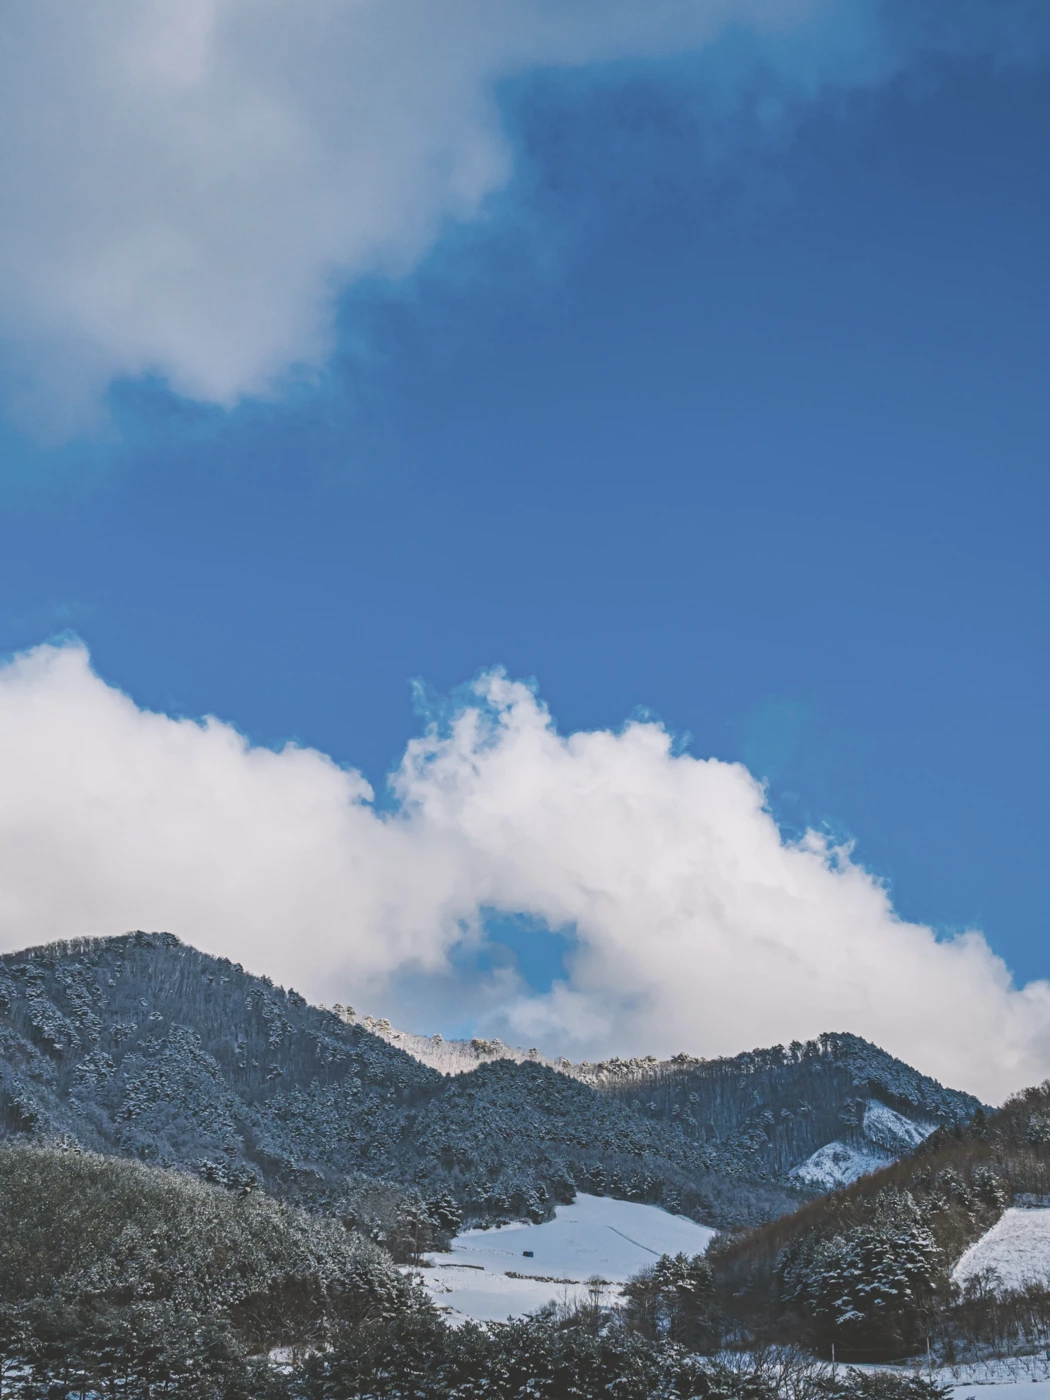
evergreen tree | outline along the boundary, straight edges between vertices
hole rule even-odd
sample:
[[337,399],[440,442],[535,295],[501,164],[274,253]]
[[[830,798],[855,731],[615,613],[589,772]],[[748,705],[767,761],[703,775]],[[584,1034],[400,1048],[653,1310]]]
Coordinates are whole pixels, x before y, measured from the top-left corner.
[[871,1212],[863,1221],[841,1232],[806,1237],[786,1253],[779,1266],[784,1295],[815,1323],[818,1342],[826,1348],[835,1343],[840,1354],[869,1354],[877,1360],[913,1349],[921,1334],[933,1293],[940,1255],[933,1238],[911,1193],[890,1188],[879,1195]]
[[665,1337],[694,1351],[706,1352],[718,1347],[721,1331],[715,1303],[715,1286],[711,1266],[703,1256],[688,1257],[680,1253],[674,1256],[663,1256],[652,1266],[628,1282],[623,1289],[628,1324],[650,1338]]

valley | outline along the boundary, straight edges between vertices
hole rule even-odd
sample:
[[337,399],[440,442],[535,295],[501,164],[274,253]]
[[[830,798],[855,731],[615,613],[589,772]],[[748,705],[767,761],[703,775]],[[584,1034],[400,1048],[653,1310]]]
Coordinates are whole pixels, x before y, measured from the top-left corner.
[[[223,1338],[223,1364],[288,1388],[261,1353],[297,1356],[293,1394],[309,1398],[342,1354],[359,1367],[410,1365],[413,1336],[423,1328],[427,1352],[455,1371],[471,1347],[523,1349],[541,1365],[579,1364],[580,1347],[635,1348],[644,1374],[683,1375],[801,1346],[813,1400],[828,1400],[821,1365],[901,1362],[924,1353],[941,1380],[996,1357],[1034,1354],[1050,1336],[1050,1110],[1047,1090],[1032,1090],[994,1111],[845,1032],[708,1061],[686,1054],[570,1065],[488,1041],[445,1046],[338,1007],[329,1009],[159,932],[36,947],[0,958],[0,1188],[8,1219],[4,1347],[57,1346],[51,1320],[70,1316],[77,1347],[147,1305],[160,1348],[183,1349],[180,1315]],[[114,1204],[142,1192],[147,1217],[132,1231]],[[98,1207],[68,1218],[70,1171]],[[223,1249],[192,1239],[192,1219],[211,1214]],[[35,1275],[20,1261],[52,1252],[56,1264]],[[49,1201],[61,1233],[31,1203]],[[344,1353],[318,1340],[338,1333]],[[199,1280],[186,1294],[185,1269]]]

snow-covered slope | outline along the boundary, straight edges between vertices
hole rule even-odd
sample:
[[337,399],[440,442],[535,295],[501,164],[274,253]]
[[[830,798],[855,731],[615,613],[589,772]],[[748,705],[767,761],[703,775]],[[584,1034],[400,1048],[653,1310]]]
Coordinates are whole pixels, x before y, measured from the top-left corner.
[[691,1220],[652,1206],[579,1193],[572,1205],[557,1207],[555,1219],[541,1224],[516,1223],[488,1230],[469,1230],[456,1237],[449,1253],[428,1255],[430,1266],[421,1273],[438,1306],[451,1310],[451,1315],[491,1321],[529,1313],[549,1302],[585,1297],[587,1280],[597,1276],[611,1285],[607,1295],[615,1296],[624,1282],[663,1254],[685,1253],[691,1256],[704,1252],[716,1232]]
[[359,1014],[354,1009],[337,1003],[332,1009],[348,1024],[357,1025],[390,1044],[404,1051],[420,1062],[447,1075],[458,1075],[472,1072],[484,1064],[499,1060],[542,1064],[577,1078],[585,1078],[581,1066],[573,1065],[567,1058],[551,1059],[541,1055],[536,1048],[524,1049],[508,1046],[497,1038],[445,1039],[439,1034],[431,1036],[416,1035],[393,1027],[388,1019]]
[[934,1131],[935,1124],[908,1118],[875,1099],[870,1099],[865,1107],[862,1123],[863,1134],[870,1141],[895,1156],[914,1149]]
[[952,1280],[964,1288],[983,1275],[993,1291],[1003,1293],[1023,1289],[1029,1282],[1046,1286],[1050,1280],[1050,1209],[1009,1208],[996,1224],[961,1256],[952,1273]]
[[860,1141],[852,1143],[834,1140],[824,1145],[788,1173],[792,1179],[821,1190],[831,1190],[848,1185],[864,1175],[877,1170],[919,1145],[935,1129],[933,1124],[908,1118],[875,1099],[869,1099],[865,1105],[860,1126]]
[[852,1183],[859,1178],[888,1164],[893,1158],[887,1153],[877,1148],[856,1148],[840,1141],[833,1141],[820,1148],[790,1173],[792,1178],[820,1190],[830,1191]]

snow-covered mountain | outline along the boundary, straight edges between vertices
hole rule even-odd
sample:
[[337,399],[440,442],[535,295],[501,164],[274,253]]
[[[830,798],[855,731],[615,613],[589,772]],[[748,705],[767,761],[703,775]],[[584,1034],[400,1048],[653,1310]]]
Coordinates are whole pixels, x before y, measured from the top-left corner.
[[388,1020],[360,1015],[351,1008],[336,1005],[335,1012],[446,1075],[461,1076],[498,1061],[545,1065],[630,1106],[645,1116],[678,1125],[703,1142],[717,1146],[720,1161],[741,1172],[764,1175],[811,1190],[826,1191],[847,1184],[914,1149],[939,1126],[967,1122],[981,1105],[972,1096],[948,1089],[857,1036],[824,1035],[816,1041],[756,1050],[729,1058],[705,1060],[683,1053],[662,1061],[653,1056],[580,1063],[546,1058],[536,1049],[511,1048],[498,1039],[444,1040],[440,1035],[422,1036],[394,1028]]
[[321,1203],[341,1198],[364,1179],[400,1185],[427,1210],[452,1197],[472,1220],[542,1219],[577,1190],[670,1207],[707,1224],[747,1224],[776,1215],[843,1177],[802,1168],[818,1151],[897,1154],[919,1141],[934,1124],[956,1124],[972,1116],[978,1101],[941,1086],[855,1036],[835,1035],[718,1060],[680,1056],[573,1065],[488,1042],[451,1043],[407,1035],[346,1010],[328,1011],[235,965],[197,952],[169,934],[134,934],[37,948],[0,957],[0,1134],[72,1143],[237,1183],[257,1181],[278,1194]]
[[517,1064],[529,1063],[541,1064],[577,1079],[586,1079],[582,1066],[574,1064],[566,1058],[550,1058],[543,1056],[536,1047],[527,1050],[509,1046],[497,1038],[445,1039],[440,1033],[431,1036],[415,1034],[393,1027],[388,1019],[359,1013],[352,1007],[336,1003],[331,1009],[348,1024],[358,1026],[410,1055],[419,1062],[446,1075],[459,1075],[475,1071],[482,1065],[504,1060]]
[[712,1223],[744,1224],[778,1214],[794,1205],[791,1191],[756,1172],[723,1169],[717,1151],[678,1124],[647,1115],[543,1064],[494,1061],[465,1076],[446,1076],[365,1029],[227,961],[199,953],[168,934],[140,933],[37,948],[0,957],[0,1131],[7,1136],[62,1142],[190,1171],[240,1187],[256,1181],[278,1195],[333,1208],[366,1179],[397,1185],[413,1197],[423,1222],[444,1213],[448,1197],[472,1220],[545,1219],[557,1201],[570,1201],[577,1189],[668,1206]]

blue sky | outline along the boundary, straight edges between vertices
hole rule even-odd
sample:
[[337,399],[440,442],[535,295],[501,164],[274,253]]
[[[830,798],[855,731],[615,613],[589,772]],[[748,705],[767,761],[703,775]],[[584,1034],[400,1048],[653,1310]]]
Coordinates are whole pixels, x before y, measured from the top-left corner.
[[[361,769],[378,786],[421,724],[408,683],[416,677],[442,695],[494,664],[535,681],[563,732],[617,727],[639,711],[657,716],[694,755],[741,761],[769,785],[769,803],[788,837],[814,826],[855,842],[854,859],[889,884],[898,914],[947,932],[978,927],[1022,981],[1048,975],[1043,868],[1048,850],[1046,688],[1050,167],[1050,78],[1032,13],[1031,50],[1022,62],[981,46],[914,58],[889,78],[786,104],[758,78],[726,107],[702,64],[674,58],[594,71],[523,71],[497,89],[513,170],[474,218],[451,221],[403,274],[357,277],[339,292],[337,342],[319,365],[272,395],[222,407],[176,395],[162,377],[118,377],[105,389],[111,420],[42,443],[37,424],[8,419],[0,497],[0,648],[11,654],[71,630],[89,646],[96,671],[146,709],[229,720],[260,745],[295,739]],[[559,940],[525,941],[528,980],[543,990],[561,970]]]

